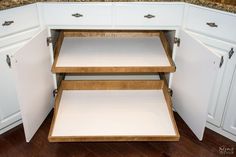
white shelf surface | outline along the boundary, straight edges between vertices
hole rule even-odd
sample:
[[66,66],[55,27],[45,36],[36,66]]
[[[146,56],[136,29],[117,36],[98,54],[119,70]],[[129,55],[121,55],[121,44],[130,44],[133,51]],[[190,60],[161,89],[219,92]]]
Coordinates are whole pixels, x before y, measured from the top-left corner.
[[103,37],[65,37],[61,48],[56,67],[122,67],[159,66],[171,66],[167,57],[161,41],[159,37],[144,37],[140,38],[136,37],[131,38]]
[[176,134],[173,125],[162,90],[64,90],[61,99],[57,115],[52,133],[52,136],[127,136],[131,135],[138,136],[159,136],[166,135],[175,136]]

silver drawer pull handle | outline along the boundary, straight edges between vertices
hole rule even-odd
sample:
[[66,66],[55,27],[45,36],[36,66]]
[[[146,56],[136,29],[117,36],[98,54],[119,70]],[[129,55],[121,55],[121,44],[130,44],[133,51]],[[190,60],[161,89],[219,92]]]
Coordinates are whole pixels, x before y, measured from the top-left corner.
[[155,16],[150,14],[148,14],[143,17],[145,18],[149,18],[147,19],[155,18]]
[[8,26],[14,23],[14,21],[6,21],[1,25],[4,26]]
[[10,69],[11,67],[11,60],[9,55],[6,55],[6,62],[9,67]]
[[76,13],[74,14],[71,15],[77,18],[82,17],[83,17],[83,15],[78,13]]
[[218,25],[216,23],[212,22],[207,22],[206,24],[211,27],[218,27]]
[[234,49],[232,47],[231,50],[229,52],[229,59],[231,59],[231,57],[232,57],[234,53]]

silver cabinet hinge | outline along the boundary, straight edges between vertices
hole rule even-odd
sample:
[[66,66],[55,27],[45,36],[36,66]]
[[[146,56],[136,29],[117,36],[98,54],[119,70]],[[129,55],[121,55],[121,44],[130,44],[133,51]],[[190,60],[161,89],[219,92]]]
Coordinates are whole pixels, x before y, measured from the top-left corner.
[[52,43],[52,37],[47,37],[46,42],[47,42],[47,46],[49,46],[50,43]]
[[234,53],[234,49],[232,47],[231,50],[229,52],[229,59],[231,59],[231,57],[232,57]]
[[11,59],[9,55],[6,55],[6,62],[8,65],[10,69],[12,65],[11,63]]
[[55,88],[53,91],[53,95],[55,98],[58,92],[57,88],[56,90]]
[[173,90],[170,88],[168,88],[168,92],[172,98],[173,95]]
[[177,44],[178,48],[180,45],[180,38],[175,37],[174,39],[174,43]]
[[222,55],[221,58],[219,66],[221,68],[224,62],[224,57]]

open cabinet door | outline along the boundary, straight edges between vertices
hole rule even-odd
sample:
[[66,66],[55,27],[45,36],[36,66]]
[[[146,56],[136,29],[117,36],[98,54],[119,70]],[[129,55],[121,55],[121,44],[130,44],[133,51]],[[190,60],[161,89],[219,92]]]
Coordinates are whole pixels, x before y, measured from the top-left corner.
[[40,126],[52,108],[52,94],[54,87],[53,80],[53,76],[50,70],[51,68],[50,52],[50,48],[47,44],[46,40],[48,35],[47,28],[37,35],[22,48],[18,51],[12,56],[13,60],[13,68],[15,72],[16,76],[16,83],[18,96],[24,129],[26,141],[29,142]]
[[173,101],[174,107],[177,112],[187,124],[198,138],[200,140],[202,140],[207,118],[208,110],[208,105],[210,100],[210,96],[219,68],[221,60],[221,56],[218,55],[211,51],[199,41],[190,36],[187,32],[181,30],[180,35],[181,42],[177,50],[175,58],[176,67],[177,67],[176,71],[173,75],[171,87],[173,91]]

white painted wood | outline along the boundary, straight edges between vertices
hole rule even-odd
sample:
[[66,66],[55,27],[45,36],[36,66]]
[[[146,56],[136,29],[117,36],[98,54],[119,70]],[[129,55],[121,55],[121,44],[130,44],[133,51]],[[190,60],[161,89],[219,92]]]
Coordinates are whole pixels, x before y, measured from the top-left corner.
[[[44,21],[46,25],[67,26],[77,26],[77,28],[81,27],[82,26],[86,26],[87,28],[96,26],[96,28],[100,26],[107,26],[107,25],[111,26],[112,24],[112,10],[111,3],[43,3],[42,5],[42,9]],[[80,14],[83,16],[77,18],[71,15],[76,13]]]
[[[1,129],[0,130],[0,134],[2,134],[15,127],[21,124],[22,124],[22,120],[21,119],[17,121],[14,121],[12,124],[5,127]],[[19,114],[20,114],[20,113],[19,112]]]
[[66,37],[63,42],[57,63],[56,67],[104,67],[127,66],[170,66],[168,59],[159,37],[135,38],[109,38],[85,37],[81,38],[75,37]]
[[52,134],[52,136],[105,136],[128,135],[136,136],[141,135],[152,135],[156,136],[161,135],[176,135],[168,110],[162,90],[65,90],[62,94],[58,112]]
[[50,54],[50,50],[46,42],[46,38],[48,34],[47,30],[45,29],[37,35],[22,48],[13,56],[13,68],[15,71],[16,83],[18,98],[20,106],[26,139],[27,142],[29,142],[48,114],[52,108],[52,103],[49,101],[52,100],[52,92],[54,88],[53,83],[53,78],[50,69],[51,65]]
[[109,74],[105,75],[106,74],[102,75],[97,74],[97,75],[92,74],[90,75],[67,75],[65,76],[65,80],[160,80],[160,79],[159,75],[149,74],[151,75],[124,75],[126,74],[120,75],[122,74],[116,75],[111,75],[113,74],[107,75]]
[[[28,5],[10,9],[0,11],[0,17],[1,15],[0,22],[0,37],[1,37],[17,33],[24,31],[28,29],[31,29],[39,26],[39,22],[37,8],[36,4],[30,4],[32,5]],[[6,21],[13,21],[15,22],[8,26],[3,26],[2,24]]]
[[14,34],[0,38],[0,49],[14,45],[20,42],[22,42],[30,39],[41,30],[39,29],[41,28],[37,27],[26,31]]
[[218,127],[208,122],[207,121],[206,127],[210,129],[219,134],[220,134],[225,137],[235,142],[236,142],[236,135],[234,135],[229,132],[225,130],[220,127]]
[[[227,109],[225,114],[225,118],[223,124],[223,129],[229,132],[234,135],[236,135],[236,113],[235,115],[236,107],[236,71],[235,69],[234,74],[229,95],[227,103]],[[235,68],[236,70],[236,65]]]
[[208,117],[207,121],[214,125],[218,127],[221,127],[222,120],[223,118],[223,112],[224,114],[227,99],[230,88],[231,82],[233,76],[234,68],[236,64],[236,57],[234,54],[229,60],[229,52],[232,48],[236,49],[236,46],[231,43],[229,43],[196,33],[192,33],[190,34],[195,36],[194,37],[200,40],[212,50],[223,56],[224,56],[224,63],[222,67],[220,68],[216,78],[217,78],[211,93],[211,98],[209,104]]
[[[235,14],[231,14],[216,10],[190,5],[188,5],[188,8],[186,13],[185,26],[188,29],[197,32],[214,37],[216,38],[225,40],[231,42],[236,43],[236,31],[235,27],[236,23],[236,16]],[[210,27],[205,23],[212,22],[219,26],[217,27]]]
[[203,135],[206,123],[208,111],[208,107],[210,96],[219,68],[220,56],[215,54],[204,46],[201,42],[194,39],[194,38],[184,31],[181,31],[180,34],[181,43],[176,52],[175,61],[177,69],[173,76],[172,83],[171,87],[173,91],[173,100],[174,108],[187,124],[198,138],[200,140],[202,140]]
[[17,94],[15,86],[14,75],[12,68],[10,68],[6,62],[6,57],[7,55],[11,56],[12,55],[21,47],[26,43],[19,43],[3,49],[0,49],[0,67],[1,71],[0,80],[0,128],[1,132],[7,131],[10,127],[7,129],[3,129],[5,128],[20,120],[21,118],[19,104],[17,98]]
[[[137,3],[120,3],[116,4],[115,3],[114,12],[114,25],[117,26],[121,26],[128,27],[132,26],[147,27],[168,27],[179,26],[182,24],[182,20],[184,8],[184,5],[180,4],[164,4],[152,3],[148,4],[148,3],[143,4]],[[156,16],[153,18],[145,18],[144,16],[150,14]]]
[[222,93],[223,88],[225,88],[222,84],[224,77],[225,69],[227,65],[228,59],[228,54],[225,54],[225,51],[224,51],[210,47],[209,47],[211,51],[213,51],[223,56],[224,58],[224,63],[220,69],[219,70],[216,77],[211,93],[210,98],[208,110],[208,116],[207,121],[219,127],[220,127],[221,122],[224,111],[227,95],[226,97],[227,93]]

